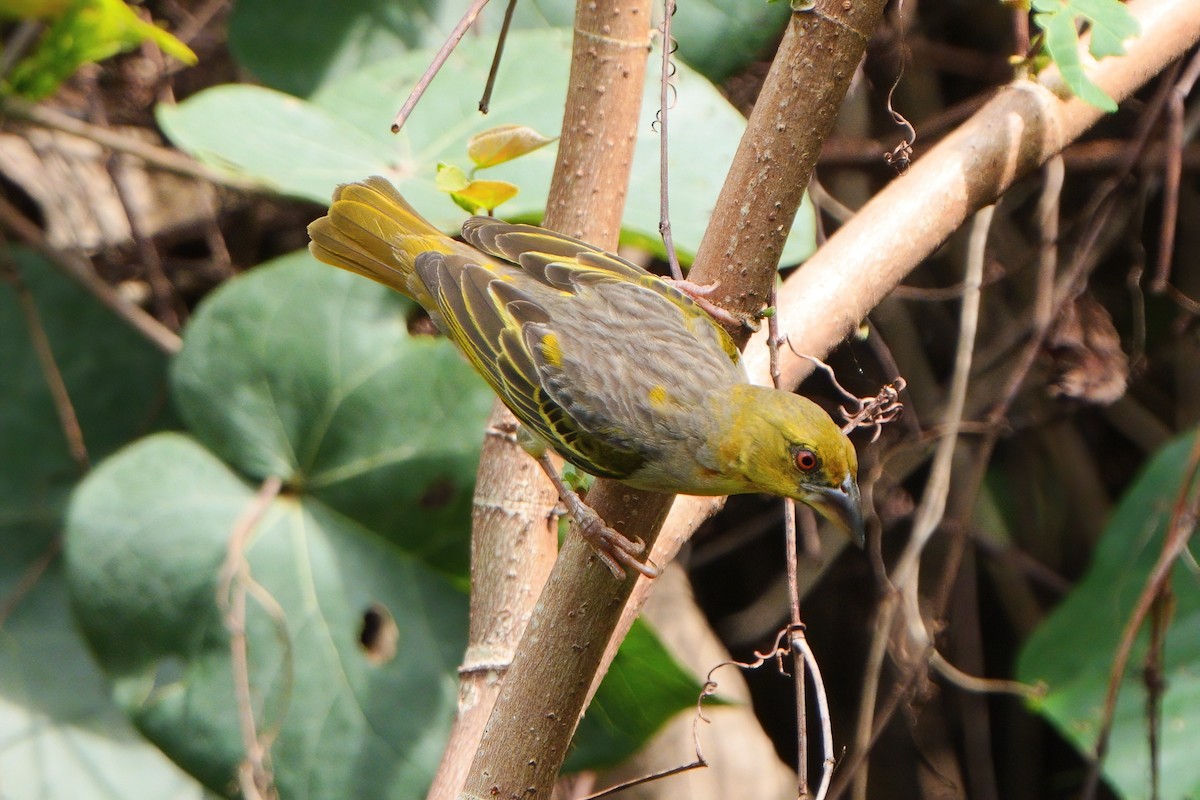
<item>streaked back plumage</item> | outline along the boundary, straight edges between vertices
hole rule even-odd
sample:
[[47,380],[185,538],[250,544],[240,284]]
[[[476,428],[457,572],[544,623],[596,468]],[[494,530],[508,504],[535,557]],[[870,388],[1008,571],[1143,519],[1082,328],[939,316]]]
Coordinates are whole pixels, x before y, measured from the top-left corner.
[[[530,431],[586,472],[626,480],[673,448],[702,449],[708,432],[687,425],[712,394],[745,382],[738,351],[722,328],[687,295],[643,269],[585,243],[538,228],[474,216],[463,226],[463,234],[472,247],[449,239],[426,222],[386,180],[375,178],[338,188],[328,216],[311,224],[312,250],[319,259],[372,278],[416,299]],[[665,484],[661,490],[687,490]]]

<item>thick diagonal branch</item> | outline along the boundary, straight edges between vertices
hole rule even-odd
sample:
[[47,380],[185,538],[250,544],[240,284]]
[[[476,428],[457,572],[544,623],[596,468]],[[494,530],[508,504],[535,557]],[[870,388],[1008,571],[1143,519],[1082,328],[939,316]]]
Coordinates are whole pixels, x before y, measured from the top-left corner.
[[[616,583],[576,535],[567,541],[519,648],[486,731],[462,797],[548,797],[580,715],[601,673],[600,666],[634,582]],[[844,6],[839,2],[823,2],[815,12],[794,15],[760,101],[733,169],[733,183],[757,161],[761,174],[763,152],[780,153],[763,180],[724,194],[715,220],[732,214],[745,203],[758,211],[748,217],[770,217],[769,224],[789,226],[818,153],[883,5],[881,1]],[[596,83],[582,83],[574,74],[555,184],[578,198],[598,198],[611,213],[615,184],[600,182],[589,173],[596,165],[574,147],[586,147],[586,139],[633,140],[635,131],[600,133],[594,127],[619,111]],[[652,543],[671,503],[669,497],[633,491],[618,484],[598,480],[587,500],[609,524]],[[728,252],[739,260],[733,271],[726,271],[728,289],[736,289],[734,309],[750,313],[759,309],[758,289],[741,290],[737,285],[770,286],[779,252],[765,238],[761,241],[744,240],[737,246],[709,247],[708,267],[697,264],[701,280],[711,280]],[[601,208],[573,206],[552,191],[547,221],[552,226],[601,244],[610,244],[619,227],[620,214],[592,220]],[[600,12],[606,34],[576,34],[576,58],[588,58],[613,40],[608,7]],[[829,82],[835,88],[816,92],[804,88],[805,82]],[[587,138],[573,145],[568,136],[582,126]],[[579,8],[596,15],[597,9],[585,1]],[[645,68],[645,52],[638,54],[641,69]],[[768,256],[754,255],[763,246]]]
[[[1014,182],[1039,168],[1045,161],[1078,138],[1103,115],[1101,111],[1055,89],[1062,81],[1054,70],[1047,70],[1036,82],[1020,80],[1008,85],[953,133],[921,157],[904,176],[892,182],[831,237],[806,264],[786,281],[777,298],[780,334],[788,338],[795,352],[823,356],[852,331],[873,307],[979,209],[996,201]],[[1141,35],[1126,43],[1127,55],[1102,60],[1090,77],[1120,103],[1200,42],[1200,0],[1133,0],[1128,6],[1141,25]],[[669,562],[700,523],[720,509],[724,498],[683,498],[676,500],[651,556],[660,565]],[[746,362],[753,382],[770,385],[765,329],[753,338],[746,349]],[[781,347],[782,387],[795,388],[811,368],[810,362]],[[608,664],[622,635],[644,603],[647,587],[637,586],[605,659]],[[714,218],[735,211],[719,205]],[[820,574],[814,569],[810,582]]]

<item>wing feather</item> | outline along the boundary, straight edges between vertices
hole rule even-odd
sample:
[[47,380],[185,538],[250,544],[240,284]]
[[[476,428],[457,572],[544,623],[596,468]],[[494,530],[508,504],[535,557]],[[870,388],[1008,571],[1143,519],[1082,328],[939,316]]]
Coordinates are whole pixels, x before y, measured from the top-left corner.
[[580,287],[615,281],[631,283],[653,291],[683,311],[690,324],[700,327],[716,338],[726,356],[735,364],[740,362],[740,352],[723,327],[718,323],[687,294],[659,277],[626,260],[574,238],[532,226],[505,223],[494,218],[477,216],[469,219],[463,226],[463,235],[467,242],[489,254],[518,264],[527,275],[557,290],[576,293]]
[[589,472],[602,477],[628,477],[643,463],[645,456],[634,448],[599,439],[586,428],[545,389],[545,368],[554,369],[546,357],[553,336],[551,315],[536,300],[491,269],[458,254],[426,253],[419,256],[414,266],[414,276],[436,307],[432,315],[447,336],[451,338],[522,423],[570,461]]

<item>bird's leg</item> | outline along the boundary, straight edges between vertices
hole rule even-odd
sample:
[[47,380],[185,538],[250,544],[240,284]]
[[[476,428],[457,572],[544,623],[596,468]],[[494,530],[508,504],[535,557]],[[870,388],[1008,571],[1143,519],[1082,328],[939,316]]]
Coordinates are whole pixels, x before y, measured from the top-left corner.
[[606,524],[602,518],[563,482],[548,453],[544,451],[535,456],[557,490],[564,505],[585,539],[595,550],[599,558],[618,580],[626,578],[625,568],[631,569],[651,579],[656,578],[661,574],[661,570],[651,562],[642,562],[637,557],[646,547],[640,539],[631,539]]

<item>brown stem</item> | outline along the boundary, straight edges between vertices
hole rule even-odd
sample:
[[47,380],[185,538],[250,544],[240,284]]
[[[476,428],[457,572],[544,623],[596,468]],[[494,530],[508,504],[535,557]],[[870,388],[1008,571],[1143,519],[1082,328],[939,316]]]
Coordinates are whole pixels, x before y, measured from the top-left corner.
[[659,108],[657,118],[659,140],[660,214],[659,229],[664,245],[671,275],[676,280],[683,280],[683,274],[674,245],[669,208],[669,175],[668,166],[669,144],[669,114],[671,98],[671,90],[670,79],[674,73],[671,58],[674,48],[674,41],[671,35],[671,22],[676,9],[675,0],[663,0],[663,21],[660,29],[662,34]]
[[253,580],[245,553],[250,540],[282,488],[282,479],[271,475],[263,481],[257,494],[235,522],[228,541],[226,557],[221,567],[216,598],[230,639],[230,655],[239,730],[245,755],[238,767],[238,782],[244,796],[250,800],[273,800],[278,797],[269,762],[271,736],[261,732],[255,715],[249,670],[249,657],[246,630],[247,597]]
[[23,215],[21,211],[0,196],[0,224],[9,229],[28,246],[38,252],[94,296],[105,306],[163,352],[173,354],[181,348],[180,337],[131,301],[116,291],[97,274],[92,265],[86,258],[52,247],[39,227]]
[[0,234],[0,279],[11,284],[25,318],[31,346],[37,358],[47,388],[50,394],[69,452],[81,475],[86,474],[91,466],[83,432],[71,397],[57,362],[36,301],[24,280],[6,240]]
[[434,78],[480,13],[489,0],[472,0],[471,4],[434,57],[430,65],[414,87],[395,117],[390,128],[392,133],[398,133]]
[[[792,342],[797,352],[820,355],[856,328],[863,317],[975,211],[995,201],[1018,179],[1026,176],[1094,124],[1104,113],[1074,97],[1056,95],[1051,88],[1061,81],[1054,69],[1047,69],[1036,82],[1019,80],[1002,89],[966,122],[915,162],[910,170],[876,195],[782,286],[778,300],[782,334]],[[1112,96],[1121,102],[1200,40],[1200,0],[1135,0],[1127,5],[1141,24],[1141,35],[1128,41],[1126,56],[1102,59],[1089,76]],[[812,365],[785,350],[781,355],[784,386],[796,386]],[[747,350],[746,363],[752,375],[766,375],[766,348],[754,342]]]
[[1165,290],[1169,278],[1179,210],[1179,196],[1183,157],[1185,100],[1200,75],[1200,52],[1192,58],[1184,75],[1172,89],[1167,103],[1168,113],[1164,146],[1166,154],[1163,173],[1163,219],[1160,230],[1159,250],[1156,268],[1148,289],[1153,293],[1160,293]]
[[486,81],[484,90],[478,105],[478,110],[483,114],[488,114],[490,107],[490,103],[503,53],[504,48],[510,28],[516,5],[516,0],[509,0],[505,10],[500,29],[497,35],[496,48]]
[[[142,216],[137,212],[129,180],[128,166],[115,151],[106,150],[103,161],[134,243],[152,294],[153,306],[158,319],[170,330],[178,332],[181,326],[180,312],[177,308],[177,297],[174,287],[165,273],[161,257],[153,240],[146,232]],[[105,129],[110,128],[107,112],[99,98],[98,83],[95,70],[88,70],[86,82],[90,92],[89,111],[93,124]]]
[[[522,620],[504,636],[508,648],[525,629],[465,780],[464,797],[548,797],[584,706],[606,642],[618,615],[602,613],[613,604],[618,611],[633,581],[617,583],[574,531],[567,541],[542,595],[535,620],[524,626],[545,570],[527,578],[529,591],[498,607],[488,593],[496,591],[478,583],[473,586],[472,641],[476,642],[476,618],[501,621],[500,610]],[[555,172],[548,201],[546,226],[615,250],[635,141],[649,41],[650,0],[579,3],[568,95]],[[633,532],[657,529],[670,498],[653,495],[661,509],[633,519],[613,509],[604,495],[620,500],[631,491],[623,487],[616,494],[600,480],[588,494],[588,503],[611,525]],[[512,450],[492,460],[499,478],[488,490],[505,499],[503,508],[522,492],[512,477],[525,467],[538,468],[525,454]],[[473,561],[479,578],[481,553],[512,551],[513,539],[485,525],[477,528]],[[529,484],[546,488],[542,508],[553,507],[553,491],[542,476]],[[485,718],[489,709],[481,702],[472,709],[471,717]],[[553,535],[545,549],[552,552]]]
[[1121,633],[1110,674],[1094,756],[1081,796],[1087,800],[1096,796],[1100,772],[1106,756],[1122,680],[1138,634],[1147,617],[1160,597],[1169,590],[1171,571],[1195,530],[1200,509],[1200,493],[1197,489],[1197,477],[1200,472],[1200,434],[1193,441],[1187,464],[1167,527],[1161,551],[1149,573],[1142,590]]
[[[996,199],[1018,178],[1030,172],[1095,122],[1101,113],[1073,97],[1057,97],[1043,86],[1020,80],[1006,88],[872,200],[785,283],[776,304],[783,334],[793,343],[797,352],[824,356],[889,291],[962,224],[971,213]],[[1103,60],[1092,75],[1109,94],[1121,101],[1193,46],[1200,35],[1200,0],[1136,0],[1128,5],[1141,24],[1142,34],[1127,43],[1127,57]],[[651,556],[659,565],[668,563],[699,524],[722,508],[723,498],[685,498],[677,499]],[[752,380],[765,386],[770,380],[765,330],[747,348],[745,361]],[[812,365],[784,349],[783,387],[796,387]],[[617,631],[626,631],[643,603],[649,587],[639,582]],[[912,689],[907,683],[880,707],[879,718],[885,720]],[[852,753],[838,771],[845,774],[864,754]],[[718,205],[714,219],[737,211]],[[1044,82],[1056,80],[1053,70],[1046,72]],[[978,457],[986,464],[987,452]],[[814,307],[826,313],[813,315]],[[609,660],[616,644],[610,644]]]
[[828,136],[868,40],[882,13],[882,2],[845,3],[821,1],[811,11],[794,13],[748,122],[748,126],[722,188],[714,215],[699,247],[690,278],[695,282],[721,284],[709,299],[736,313],[755,314],[765,305],[775,279],[779,258],[824,139]]
[[88,123],[45,105],[34,105],[16,98],[0,99],[0,117],[9,117],[82,138],[117,152],[135,157],[156,168],[175,174],[192,177],[234,190],[254,192],[261,192],[266,189],[262,183],[209,167],[182,153],[144,141],[116,130]]

